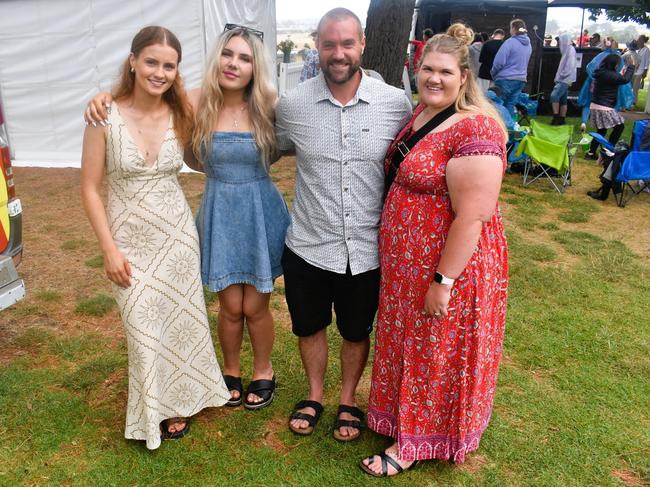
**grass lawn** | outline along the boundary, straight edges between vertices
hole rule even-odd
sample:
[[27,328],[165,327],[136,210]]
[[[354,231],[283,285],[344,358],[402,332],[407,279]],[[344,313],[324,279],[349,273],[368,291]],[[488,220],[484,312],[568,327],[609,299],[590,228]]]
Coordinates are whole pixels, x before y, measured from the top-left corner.
[[[284,298],[281,278],[271,302],[277,330],[274,364],[279,383],[275,404],[258,412],[226,408],[206,410],[195,417],[190,434],[179,442],[164,442],[157,451],[147,451],[143,443],[122,438],[127,391],[127,356],[121,323],[102,269],[102,259],[79,202],[78,169],[15,168],[16,183],[25,211],[25,257],[19,269],[28,288],[28,298],[0,314],[0,485],[130,485],[361,486],[365,485],[436,486],[450,485],[637,486],[650,484],[650,278],[650,195],[642,194],[623,209],[588,199],[584,192],[597,186],[597,165],[577,159],[573,184],[563,196],[553,192],[543,182],[522,189],[520,175],[506,175],[501,199],[511,251],[509,312],[502,364],[492,420],[478,449],[462,466],[430,461],[390,481],[371,479],[356,467],[360,458],[386,447],[387,439],[366,431],[354,444],[339,444],[332,437],[339,374],[337,334],[331,329],[332,350],[327,380],[326,412],[312,437],[296,437],[285,427],[292,405],[305,396],[306,388]],[[274,166],[273,177],[290,203],[295,161],[287,157]],[[186,173],[180,178],[192,207],[196,209],[202,189],[202,177]],[[366,407],[370,370],[361,379],[360,406]],[[250,345],[244,345],[244,379],[250,379]],[[214,327],[219,304],[209,295],[210,318]]]

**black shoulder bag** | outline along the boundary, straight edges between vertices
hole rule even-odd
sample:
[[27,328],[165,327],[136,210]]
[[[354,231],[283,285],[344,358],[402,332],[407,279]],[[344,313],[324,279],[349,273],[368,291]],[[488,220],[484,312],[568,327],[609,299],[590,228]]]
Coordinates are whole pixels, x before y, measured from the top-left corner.
[[436,115],[418,130],[396,144],[395,148],[391,156],[388,172],[385,179],[385,187],[384,198],[386,197],[391,186],[395,179],[400,166],[406,156],[415,145],[426,135],[449,118],[456,113],[455,104],[454,103]]

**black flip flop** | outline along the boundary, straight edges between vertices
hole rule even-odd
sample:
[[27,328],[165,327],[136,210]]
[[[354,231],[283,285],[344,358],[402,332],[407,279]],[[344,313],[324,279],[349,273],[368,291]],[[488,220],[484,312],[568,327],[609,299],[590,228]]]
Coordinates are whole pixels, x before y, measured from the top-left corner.
[[[161,440],[172,440],[179,439],[183,437],[189,432],[190,428],[190,418],[172,418],[161,421]],[[175,432],[171,432],[168,430],[168,426],[171,419],[175,419],[175,422],[185,422],[185,427],[180,430]]]
[[225,406],[230,407],[237,407],[241,405],[243,401],[243,385],[241,379],[241,377],[237,377],[229,375],[223,375],[224,381],[229,391],[235,390],[239,392],[239,399],[231,399],[226,402]]
[[[254,410],[263,408],[271,404],[273,400],[276,383],[275,374],[271,380],[265,379],[256,380],[249,383],[245,393],[246,396],[243,401],[245,409]],[[248,394],[254,394],[261,398],[262,400],[258,402],[252,402],[248,401]]]
[[[304,400],[297,403],[294,407],[294,411],[289,418],[289,429],[296,434],[302,436],[306,436],[311,435],[324,409],[321,403],[310,400]],[[294,419],[304,420],[307,421],[309,426],[306,428],[294,428],[290,423]],[[309,407],[315,410],[315,415],[312,415],[305,413],[298,412],[298,410],[303,409]]]

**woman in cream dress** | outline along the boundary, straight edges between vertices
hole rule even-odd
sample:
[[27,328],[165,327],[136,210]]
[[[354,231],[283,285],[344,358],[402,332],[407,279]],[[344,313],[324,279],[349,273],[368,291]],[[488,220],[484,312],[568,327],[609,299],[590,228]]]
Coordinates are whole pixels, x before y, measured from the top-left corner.
[[[83,203],[104,255],[105,272],[111,281],[124,325],[128,344],[129,388],[125,435],[129,439],[145,440],[148,449],[157,449],[162,439],[181,437],[189,430],[188,418],[206,407],[221,406],[231,397],[224,384],[211,339],[200,277],[199,241],[191,212],[176,176],[183,164],[183,144],[189,139],[192,123],[192,115],[178,71],[181,54],[180,43],[168,29],[154,26],[142,29],[133,40],[129,57],[123,66],[106,126],[87,126],[84,138],[81,182]],[[108,188],[108,201],[105,209],[100,194],[101,184],[105,174]]]

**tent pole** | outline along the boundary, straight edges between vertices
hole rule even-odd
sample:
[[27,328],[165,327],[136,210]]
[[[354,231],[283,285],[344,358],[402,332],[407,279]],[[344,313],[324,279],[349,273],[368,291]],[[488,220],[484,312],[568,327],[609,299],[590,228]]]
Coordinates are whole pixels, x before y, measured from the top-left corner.
[[578,47],[586,47],[582,45],[584,41],[583,39],[584,21],[585,9],[583,6],[582,11],[581,25],[579,35],[579,40]]

